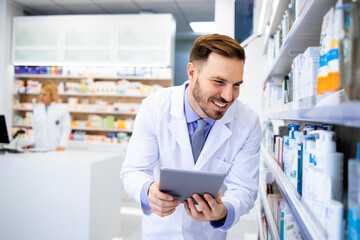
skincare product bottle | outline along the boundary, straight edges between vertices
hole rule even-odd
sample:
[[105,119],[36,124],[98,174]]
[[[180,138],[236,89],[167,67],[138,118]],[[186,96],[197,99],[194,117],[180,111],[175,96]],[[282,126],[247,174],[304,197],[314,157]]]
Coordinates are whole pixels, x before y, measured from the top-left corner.
[[294,187],[296,189],[297,189],[298,171],[298,146],[296,141],[295,134],[299,130],[300,126],[298,125],[292,125],[290,130],[289,133],[289,142],[288,161],[287,176]]
[[326,235],[327,239],[336,240],[340,240],[344,239],[344,232],[343,211],[343,204],[340,202],[332,200],[326,202],[325,206],[326,212],[326,220],[325,227]]
[[349,159],[348,164],[348,202],[347,223],[347,240],[360,239],[360,143],[358,143],[357,155],[357,159]]
[[324,228],[325,222],[325,203],[329,200],[333,200],[342,201],[343,183],[343,153],[336,152],[336,144],[334,140],[334,132],[330,131],[320,130],[310,132],[310,134],[319,134],[319,139],[316,140],[315,154],[313,178],[314,186],[313,199],[313,203],[312,205],[319,220]]

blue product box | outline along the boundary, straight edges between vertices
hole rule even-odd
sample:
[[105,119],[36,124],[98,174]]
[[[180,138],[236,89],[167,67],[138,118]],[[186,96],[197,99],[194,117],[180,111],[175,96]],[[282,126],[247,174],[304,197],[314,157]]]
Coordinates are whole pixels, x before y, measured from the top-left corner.
[[28,71],[27,66],[15,66],[15,74],[26,74]]
[[38,66],[28,66],[28,74],[39,74],[40,72],[40,67]]
[[41,66],[39,67],[40,69],[40,74],[47,74],[47,66]]

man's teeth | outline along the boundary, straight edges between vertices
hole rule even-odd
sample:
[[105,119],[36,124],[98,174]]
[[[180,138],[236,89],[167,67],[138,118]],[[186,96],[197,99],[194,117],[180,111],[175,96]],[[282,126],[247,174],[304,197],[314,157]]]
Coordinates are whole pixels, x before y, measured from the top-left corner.
[[221,104],[217,102],[213,101],[215,105],[216,105],[220,107],[225,107],[227,105],[225,104]]

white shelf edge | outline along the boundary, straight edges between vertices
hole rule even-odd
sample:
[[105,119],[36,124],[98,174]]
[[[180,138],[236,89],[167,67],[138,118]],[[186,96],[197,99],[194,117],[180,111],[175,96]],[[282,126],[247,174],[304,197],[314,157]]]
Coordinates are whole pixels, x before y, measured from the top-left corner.
[[[75,130],[90,131],[97,131],[114,132],[119,132],[132,133],[132,130],[120,129],[116,129],[100,128],[96,128],[78,127],[71,127],[71,130]],[[32,128],[32,126],[31,125],[19,124],[12,124],[13,127],[21,127]]]
[[264,112],[259,115],[263,118],[272,119],[292,120],[297,121],[312,122],[323,123],[346,126],[353,127],[360,127],[360,112],[357,110],[360,109],[360,101],[356,101],[343,103],[334,105],[323,106],[315,104],[325,99],[320,96],[313,96],[307,98],[301,99],[297,101],[288,103],[281,106],[270,111]]
[[274,240],[280,240],[280,237],[276,227],[275,221],[273,215],[271,211],[270,205],[267,198],[265,190],[263,186],[264,185],[260,183],[259,186],[259,191],[262,203],[263,203],[264,210],[267,218],[266,217],[269,227],[269,229]]
[[258,226],[259,230],[258,230],[260,237],[259,235],[260,239],[261,240],[265,240],[263,229],[264,226],[263,225],[261,209],[261,199],[258,200],[260,200],[258,204],[255,206],[257,218]]
[[85,141],[69,140],[69,145],[71,145],[73,147],[79,147],[77,146],[84,147],[94,146],[103,147],[118,147],[125,146],[128,144],[126,143],[107,143],[89,142]]
[[301,201],[300,197],[291,183],[287,178],[281,169],[270,154],[264,149],[264,146],[261,146],[261,153],[263,156],[266,164],[270,170],[282,194],[290,208],[296,221],[298,224],[304,239],[318,239],[316,240],[326,239],[326,235],[321,229],[320,225],[307,210]]
[[[98,111],[83,111],[69,110],[70,113],[78,113],[95,114],[103,114],[120,115],[129,115],[136,116],[137,113],[131,112],[125,113],[127,112],[114,112]],[[29,111],[29,112],[33,111],[33,109],[17,108],[12,109],[15,111]]]
[[[143,98],[148,96],[150,95],[145,94],[141,95],[137,95],[123,94],[100,94],[82,93],[61,93],[58,95],[63,96],[90,96],[107,97],[132,97]],[[40,93],[19,93],[19,95],[37,95]]]
[[104,80],[120,80],[124,79],[131,80],[145,80],[143,81],[150,80],[171,81],[172,81],[172,78],[165,77],[147,76],[125,76],[127,75],[121,76],[112,77],[104,76],[74,76],[68,75],[70,76],[64,75],[56,75],[36,74],[15,74],[14,77],[17,78],[27,78],[46,79],[50,78],[57,79],[86,79],[91,78],[89,79]]

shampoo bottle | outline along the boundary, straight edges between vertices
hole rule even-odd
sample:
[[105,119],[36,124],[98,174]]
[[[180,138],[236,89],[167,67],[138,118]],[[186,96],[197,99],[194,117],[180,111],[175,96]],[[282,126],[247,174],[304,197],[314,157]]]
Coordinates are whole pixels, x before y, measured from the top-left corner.
[[325,203],[329,200],[333,200],[342,201],[343,183],[343,153],[336,152],[336,144],[334,140],[334,132],[330,131],[321,130],[311,131],[311,134],[318,133],[320,138],[316,140],[314,166],[313,179],[314,184],[313,195],[313,206],[316,214],[322,226],[325,227]]

